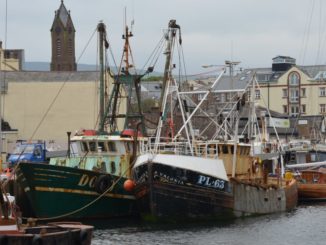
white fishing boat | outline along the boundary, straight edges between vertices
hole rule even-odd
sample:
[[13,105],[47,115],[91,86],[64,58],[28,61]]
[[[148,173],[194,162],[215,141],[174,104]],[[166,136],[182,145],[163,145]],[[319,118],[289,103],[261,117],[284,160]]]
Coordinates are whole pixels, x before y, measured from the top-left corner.
[[[175,20],[171,20],[166,34],[167,40],[166,59],[160,117],[157,129],[155,140],[150,140],[145,152],[139,155],[133,169],[133,175],[136,183],[135,194],[142,217],[148,220],[164,219],[168,220],[189,219],[198,219],[226,218],[257,214],[265,214],[283,211],[295,208],[297,201],[297,187],[295,179],[283,180],[280,169],[277,175],[271,176],[279,159],[280,154],[277,150],[273,151],[268,143],[252,137],[255,131],[253,127],[254,123],[249,124],[251,141],[247,143],[239,143],[237,130],[238,126],[240,109],[234,104],[235,112],[230,112],[234,117],[233,137],[229,140],[218,140],[210,139],[203,141],[196,139],[192,129],[191,120],[195,113],[201,110],[200,106],[216,85],[224,72],[223,70],[207,91],[203,93],[203,98],[193,109],[191,113],[183,108],[184,93],[180,92],[180,86],[172,76],[172,55],[176,37],[180,27]],[[172,133],[170,138],[162,137],[163,126],[168,117],[168,103],[174,108],[179,107],[183,123],[176,134]],[[249,116],[252,120],[255,116],[254,108]],[[170,121],[173,121],[173,113],[171,108]],[[247,101],[249,105],[254,106],[253,101]],[[223,125],[217,125],[219,129]]]

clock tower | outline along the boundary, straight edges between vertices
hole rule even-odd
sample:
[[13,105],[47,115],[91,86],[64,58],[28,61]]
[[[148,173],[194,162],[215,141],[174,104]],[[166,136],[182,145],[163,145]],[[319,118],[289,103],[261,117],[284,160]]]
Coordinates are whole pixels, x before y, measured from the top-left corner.
[[67,10],[62,0],[61,0],[61,4],[59,8],[55,13],[54,21],[51,28],[52,50],[51,67],[51,71],[76,71],[77,67],[75,59],[75,29],[70,15],[70,11]]

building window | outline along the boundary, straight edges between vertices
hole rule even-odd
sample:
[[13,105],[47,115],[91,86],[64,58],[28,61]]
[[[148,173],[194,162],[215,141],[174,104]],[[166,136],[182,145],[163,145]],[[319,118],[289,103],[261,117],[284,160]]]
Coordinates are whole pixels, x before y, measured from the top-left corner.
[[288,109],[287,105],[283,105],[283,113],[288,113]]
[[297,89],[291,89],[290,92],[290,102],[298,102],[299,100],[299,90]]
[[260,99],[261,95],[260,94],[260,90],[255,90],[255,99]]
[[321,97],[325,97],[326,95],[325,87],[320,87],[319,90],[319,96]]
[[307,105],[303,104],[301,106],[301,112],[302,114],[306,114],[306,106]]
[[68,42],[68,52],[69,56],[72,56],[73,54],[73,44],[72,39],[69,39]]
[[[200,101],[204,99],[205,95],[205,93],[201,93],[203,94],[198,94],[198,101]],[[206,96],[205,101],[207,98]]]
[[326,104],[320,104],[320,113],[323,114],[326,112]]
[[221,102],[225,102],[225,94],[223,94],[225,93],[221,94]]
[[249,89],[247,92],[247,97],[250,102],[251,96],[251,91]]
[[60,57],[61,55],[61,40],[59,39],[56,40],[56,45],[57,57]]
[[282,96],[283,98],[287,98],[288,96],[288,90],[286,89],[282,89]]
[[218,103],[221,99],[219,94],[217,94],[216,97],[216,101],[218,101]]
[[295,86],[299,85],[300,80],[299,75],[295,72],[294,72],[290,74],[289,77],[289,84],[293,86]]
[[293,105],[291,107],[291,115],[298,115],[299,113],[299,106]]
[[306,97],[306,88],[301,88],[301,97]]

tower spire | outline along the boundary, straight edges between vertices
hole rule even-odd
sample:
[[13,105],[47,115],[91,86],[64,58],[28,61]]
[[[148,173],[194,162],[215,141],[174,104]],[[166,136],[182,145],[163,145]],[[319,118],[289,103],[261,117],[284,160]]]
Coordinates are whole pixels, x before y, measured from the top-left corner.
[[70,12],[66,8],[63,0],[61,0],[61,5],[55,13],[54,21],[51,28],[52,50],[51,71],[76,71],[77,67],[75,59],[75,29],[71,17]]

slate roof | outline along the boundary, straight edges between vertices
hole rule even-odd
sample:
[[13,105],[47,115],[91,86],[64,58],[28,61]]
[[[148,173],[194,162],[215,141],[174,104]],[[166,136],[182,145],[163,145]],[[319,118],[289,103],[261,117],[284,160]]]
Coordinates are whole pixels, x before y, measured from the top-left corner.
[[[56,81],[60,82],[64,81],[75,82],[81,82],[83,81],[87,82],[92,81],[99,81],[99,72],[95,71],[82,71],[66,72],[60,71],[62,72],[52,71],[54,72],[42,71],[21,71],[17,72],[15,71],[11,72],[5,72],[5,78],[7,82],[56,82]],[[4,72],[0,72],[0,82],[4,77]]]
[[64,1],[62,1],[57,13],[57,14],[65,28],[67,25],[67,24],[69,17],[69,13],[66,8],[63,2]]
[[51,30],[53,29],[56,22],[58,20],[60,21],[65,29],[69,26],[71,27],[74,32],[75,30],[75,29],[72,21],[70,15],[70,11],[67,10],[62,0],[59,8],[56,12],[55,10],[55,17],[52,25]]

